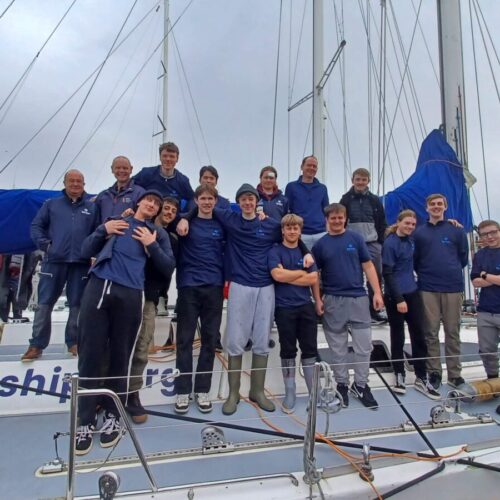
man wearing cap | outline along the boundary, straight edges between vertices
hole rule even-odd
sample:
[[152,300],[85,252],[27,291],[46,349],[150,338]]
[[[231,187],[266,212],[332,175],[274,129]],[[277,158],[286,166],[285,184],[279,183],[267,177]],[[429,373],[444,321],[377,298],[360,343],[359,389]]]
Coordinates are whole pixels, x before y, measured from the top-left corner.
[[[159,271],[167,277],[173,271],[174,261],[168,237],[162,228],[155,226],[152,222],[162,207],[162,196],[157,190],[147,190],[139,199],[134,216],[107,221],[83,241],[82,255],[88,258],[96,256],[96,260],[91,271],[88,285],[83,296],[79,322],[79,372],[82,386],[89,389],[97,387],[103,364],[103,355],[108,348],[112,352],[104,386],[119,394],[125,406],[129,389],[129,370],[133,350],[141,323],[144,285],[144,271],[148,257],[152,260]],[[95,428],[97,396],[87,396],[79,399],[79,413],[80,423],[76,436],[76,454],[85,455],[90,449]],[[102,447],[111,447],[121,438],[121,429],[117,409],[110,398],[103,398],[101,403],[105,413],[104,425],[100,430],[100,442]]]
[[64,177],[64,188],[62,196],[47,200],[36,215],[31,226],[31,236],[37,247],[46,253],[42,264],[38,289],[38,306],[34,317],[32,337],[29,348],[22,357],[22,361],[30,361],[39,358],[50,342],[51,330],[51,316],[54,305],[65,287],[69,308],[69,314],[65,331],[65,342],[71,355],[77,356],[77,322],[82,294],[85,286],[90,259],[82,255],[81,249],[83,240],[94,231],[98,223],[98,209],[88,198],[84,190],[84,175],[79,170],[69,170]]
[[304,158],[301,165],[301,169],[302,173],[297,180],[288,183],[285,190],[285,195],[289,203],[289,211],[303,218],[304,224],[301,238],[310,250],[315,242],[325,235],[325,222],[323,210],[329,203],[328,193],[325,185],[319,182],[316,176],[318,168],[318,162],[316,157],[311,155]]
[[257,190],[260,196],[257,206],[257,211],[261,210],[267,215],[278,221],[281,221],[282,217],[289,212],[289,204],[287,199],[277,185],[277,170],[272,166],[266,166],[261,169],[260,176],[260,182],[257,187]]
[[[243,184],[238,190],[235,197],[241,209],[241,214],[228,210],[213,209],[213,218],[221,223],[227,234],[225,258],[229,260],[231,279],[231,285],[227,307],[227,317],[225,345],[228,356],[228,373],[230,394],[222,409],[223,414],[230,415],[236,411],[239,398],[242,358],[247,343],[251,339],[253,352],[252,361],[251,384],[249,398],[265,411],[275,411],[275,405],[265,396],[264,385],[269,349],[268,343],[274,315],[274,286],[267,264],[267,256],[274,243],[281,241],[281,226],[280,222],[268,217],[256,215],[256,207],[259,197],[257,190],[249,184]],[[182,233],[186,225],[182,220],[179,229]],[[300,247],[304,252],[304,244]]]
[[[210,165],[201,167],[199,174],[199,185],[207,184],[217,189],[217,186],[219,176],[218,172],[216,168]],[[226,198],[218,194],[216,200],[216,204],[215,208],[226,209],[232,208],[231,207],[230,201]],[[188,211],[196,207],[196,203],[193,198],[188,205]]]
[[149,167],[145,167],[137,174],[133,178],[136,184],[148,190],[153,189],[158,190],[163,197],[169,196],[175,198],[181,202],[182,199],[188,202],[193,198],[194,193],[189,181],[188,177],[175,168],[179,158],[179,149],[177,145],[172,142],[168,142],[159,145],[160,165]]
[[99,208],[101,224],[110,218],[122,215],[128,209],[134,209],[137,203],[138,198],[144,193],[144,188],[138,185],[131,179],[131,175],[133,168],[128,158],[124,156],[118,156],[113,159],[111,166],[111,170],[116,180],[112,186],[98,194],[95,199],[95,203]]

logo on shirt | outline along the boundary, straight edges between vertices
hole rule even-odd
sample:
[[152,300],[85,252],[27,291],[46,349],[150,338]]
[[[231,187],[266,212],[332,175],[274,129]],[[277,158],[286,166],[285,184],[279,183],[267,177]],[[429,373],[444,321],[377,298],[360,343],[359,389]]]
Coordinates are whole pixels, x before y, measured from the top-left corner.
[[281,200],[277,200],[276,202],[276,206],[283,206],[283,202]]
[[84,208],[81,212],[82,214],[87,215],[91,215],[90,211],[86,208]]
[[303,263],[303,259],[302,257],[296,262],[296,266],[300,268],[303,268],[304,267]]
[[500,271],[500,263],[496,265],[495,269],[498,271]]
[[123,197],[122,200],[123,203],[131,203],[132,201],[133,200],[129,197]]
[[260,228],[257,228],[256,233],[255,233],[257,237],[264,237],[266,233],[265,232],[262,228],[258,227]]
[[212,237],[216,238],[220,238],[221,236],[221,231],[218,229],[216,228],[212,230]]
[[351,243],[349,243],[346,248],[346,251],[349,252],[356,252],[357,250],[355,246]]
[[450,239],[449,237],[445,236],[441,239],[442,244],[449,245],[453,244],[453,243]]

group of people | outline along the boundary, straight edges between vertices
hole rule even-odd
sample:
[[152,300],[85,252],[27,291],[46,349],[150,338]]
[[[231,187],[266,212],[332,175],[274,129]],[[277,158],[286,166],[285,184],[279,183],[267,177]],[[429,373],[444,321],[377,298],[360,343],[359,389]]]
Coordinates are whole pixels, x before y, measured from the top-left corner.
[[[441,318],[444,323],[448,384],[458,388],[466,383],[461,376],[459,324],[463,289],[463,267],[467,264],[468,246],[462,227],[445,219],[446,198],[438,193],[427,198],[428,222],[416,230],[416,215],[409,210],[401,213],[396,224],[388,229],[382,203],[369,189],[370,173],[364,168],[353,172],[352,187],[338,203],[330,203],[326,186],[316,178],[318,163],[313,155],[303,159],[299,179],[288,183],[284,193],[278,188],[276,168],[269,166],[262,168],[258,187],[243,183],[234,196],[241,211],[232,210],[229,201],[217,192],[218,172],[213,166],[201,167],[198,187],[193,191],[189,179],[175,167],[179,159],[179,148],[172,142],[160,145],[160,165],[144,168],[132,178],[132,163],[124,155],[114,159],[111,168],[117,182],[93,199],[85,193],[83,173],[73,169],[65,174],[63,196],[46,201],[32,223],[32,238],[45,254],[40,275],[38,308],[35,314],[32,339],[22,361],[38,359],[50,341],[50,314],[65,285],[70,308],[65,339],[69,353],[79,356],[78,364],[82,387],[94,388],[103,384],[118,393],[134,422],[142,423],[148,418],[138,395],[154,330],[155,310],[160,296],[165,295],[175,266],[178,295],[177,306],[176,365],[181,374],[175,381],[177,413],[186,413],[192,400],[203,414],[212,410],[209,392],[222,315],[224,282],[230,282],[224,348],[228,357],[229,395],[221,410],[231,416],[238,408],[243,353],[250,346],[253,355],[249,398],[265,411],[275,411],[275,405],[264,393],[270,333],[274,320],[278,329],[285,396],[281,406],[286,413],[294,411],[297,343],[307,387],[311,389],[314,362],[319,361],[317,345],[317,315],[322,316],[323,329],[332,353],[334,374],[344,407],[349,405],[349,393],[374,410],[378,406],[368,384],[373,322],[380,322],[380,312],[385,306],[390,327],[393,364],[396,376],[394,390],[402,394],[406,391],[403,357],[404,322],[408,322],[416,375],[415,388],[432,398],[440,398],[441,370],[438,333]],[[500,240],[497,222],[488,221],[479,232],[488,247],[477,254],[472,279],[487,292],[479,305],[489,340],[479,344],[483,353],[499,340],[500,268],[497,257]],[[76,452],[83,455],[91,449],[98,405],[104,410],[104,423],[100,430],[101,447],[113,446],[121,436],[120,417],[112,401],[87,396],[80,398]],[[197,368],[193,369],[193,341],[199,320],[201,344]],[[488,376],[498,374],[498,361],[489,358]],[[347,352],[350,333],[354,352],[352,362]],[[349,383],[349,366],[354,370],[354,382]]]

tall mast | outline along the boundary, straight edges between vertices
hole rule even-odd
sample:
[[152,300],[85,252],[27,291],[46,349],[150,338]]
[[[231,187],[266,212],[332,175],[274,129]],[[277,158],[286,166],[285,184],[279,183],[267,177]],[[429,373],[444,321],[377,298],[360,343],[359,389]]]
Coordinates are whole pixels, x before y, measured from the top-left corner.
[[317,157],[318,161],[318,169],[317,176],[320,181],[325,182],[325,138],[324,115],[324,109],[323,86],[319,84],[324,74],[323,61],[323,0],[313,0],[313,107],[312,130],[313,155]]
[[164,30],[163,53],[163,60],[164,72],[163,81],[163,96],[162,119],[163,124],[162,141],[163,143],[167,142],[168,126],[168,54],[168,36],[167,36],[169,28],[169,0],[164,0]]
[[447,142],[452,146],[463,165],[467,169],[467,152],[465,106],[463,59],[461,16],[460,0],[437,0],[440,68],[441,102],[442,126]]

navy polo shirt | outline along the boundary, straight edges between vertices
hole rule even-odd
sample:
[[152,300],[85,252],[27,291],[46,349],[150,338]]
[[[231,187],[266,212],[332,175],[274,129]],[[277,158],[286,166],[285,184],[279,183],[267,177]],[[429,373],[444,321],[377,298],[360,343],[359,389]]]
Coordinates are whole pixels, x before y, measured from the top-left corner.
[[312,252],[319,270],[320,268],[324,292],[327,294],[336,296],[357,297],[363,296],[367,294],[364,283],[362,264],[371,260],[367,246],[362,236],[350,230],[346,231],[340,235],[325,234],[312,248]]
[[224,264],[223,257],[224,249],[225,233],[220,223],[213,219],[207,219],[196,217],[191,220],[188,235],[184,237],[179,237],[179,252],[177,262],[177,271],[176,276],[178,288],[208,285],[213,286],[224,286]]
[[[304,270],[303,262],[303,256],[301,251],[298,247],[294,248],[287,247],[281,243],[273,246],[268,255],[268,262],[269,272],[281,265],[284,269],[291,270],[303,270],[310,272],[318,271],[315,264]],[[311,294],[310,287],[294,285],[289,283],[275,282],[275,302],[277,307],[294,307],[303,305],[311,301]]]
[[[479,250],[474,256],[471,274],[471,280],[480,277],[480,273],[484,271],[488,274],[495,275],[500,275],[500,248],[490,248],[486,247]],[[487,287],[481,288],[479,298],[479,302],[477,310],[481,312],[486,312],[494,314],[500,314],[500,285],[492,285]]]

